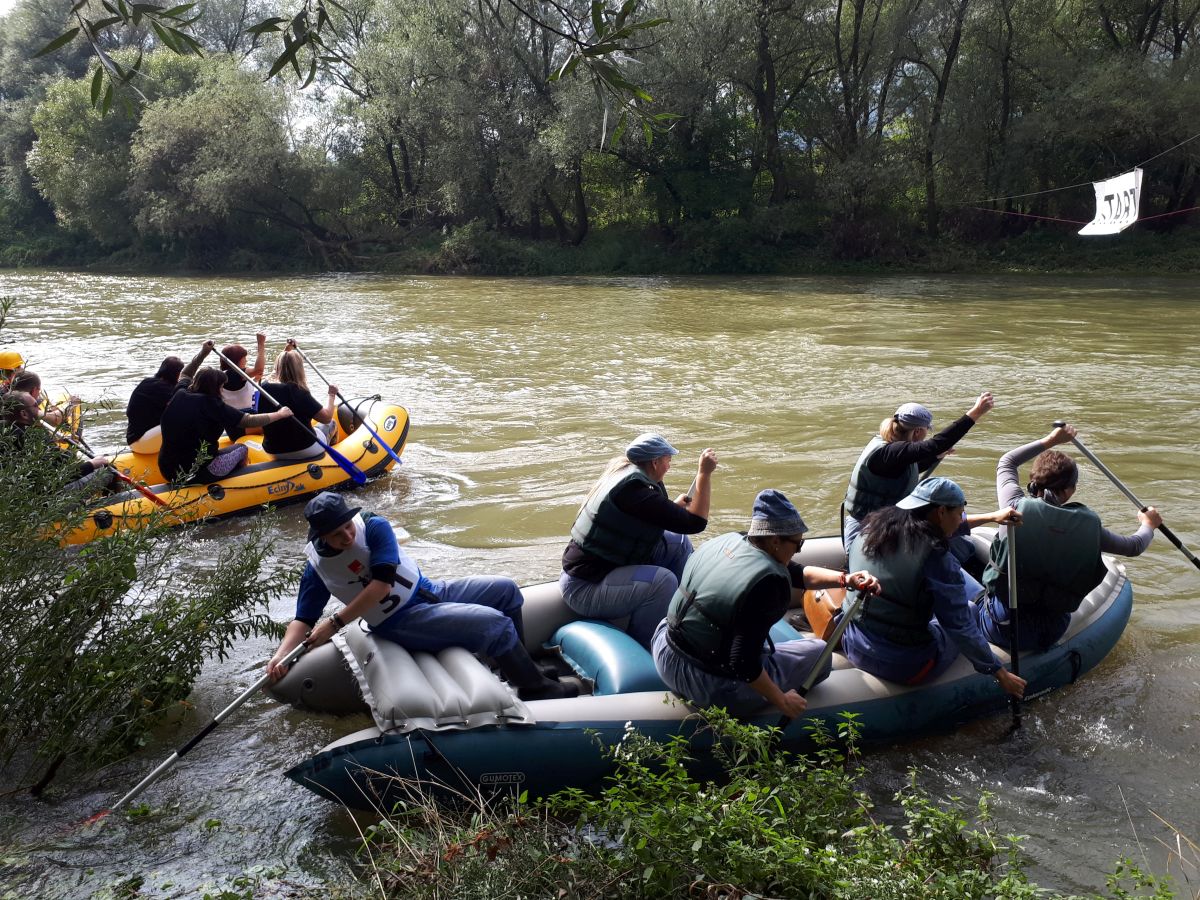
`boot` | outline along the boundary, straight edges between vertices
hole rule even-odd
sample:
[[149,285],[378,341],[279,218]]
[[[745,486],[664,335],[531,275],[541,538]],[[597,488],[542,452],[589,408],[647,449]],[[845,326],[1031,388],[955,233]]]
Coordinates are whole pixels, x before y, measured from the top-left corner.
[[500,670],[508,682],[516,689],[521,700],[563,699],[577,696],[578,688],[574,685],[567,684],[545,677],[522,645],[517,644],[512,651],[495,658]]

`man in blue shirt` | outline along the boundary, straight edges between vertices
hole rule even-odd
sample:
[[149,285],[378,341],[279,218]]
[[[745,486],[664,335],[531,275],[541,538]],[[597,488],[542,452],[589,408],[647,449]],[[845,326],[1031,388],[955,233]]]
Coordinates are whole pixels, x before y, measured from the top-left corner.
[[[304,512],[310,528],[305,551],[308,561],[300,582],[295,616],[267,670],[276,681],[287,671],[279,662],[306,637],[312,647],[324,643],[354,619],[363,618],[371,632],[413,651],[435,652],[457,645],[495,660],[502,673],[524,700],[574,697],[578,689],[543,676],[522,643],[521,590],[513,580],[492,575],[449,580],[430,580],[398,545],[391,525],[384,519],[348,506],[340,494],[324,491],[308,503]],[[332,595],[346,605],[328,618],[318,621]]]

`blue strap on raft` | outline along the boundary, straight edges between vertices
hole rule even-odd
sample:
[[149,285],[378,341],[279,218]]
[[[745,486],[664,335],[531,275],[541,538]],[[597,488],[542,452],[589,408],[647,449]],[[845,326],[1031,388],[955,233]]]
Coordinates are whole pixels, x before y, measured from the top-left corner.
[[651,654],[626,633],[604,622],[591,620],[579,620],[561,626],[545,646],[561,653],[563,659],[579,676],[593,682],[595,695],[608,695],[648,691],[667,690],[655,667]]

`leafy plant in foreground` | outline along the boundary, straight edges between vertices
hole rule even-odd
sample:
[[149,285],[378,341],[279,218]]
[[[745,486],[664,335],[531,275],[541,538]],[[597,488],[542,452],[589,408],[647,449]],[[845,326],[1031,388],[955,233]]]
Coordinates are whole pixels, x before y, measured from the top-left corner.
[[265,606],[287,583],[287,578],[263,565],[269,549],[266,519],[258,521],[245,536],[225,545],[211,562],[197,562],[199,540],[195,529],[170,532],[154,525],[141,531],[123,531],[80,548],[61,547],[57,538],[80,523],[88,513],[85,499],[62,488],[76,473],[46,440],[16,441],[0,433],[0,508],[5,512],[0,537],[0,654],[6,664],[0,685],[0,767],[10,788],[28,787],[40,792],[64,763],[85,770],[121,756],[144,743],[149,729],[184,702],[206,658],[225,655],[236,640],[271,630]]
[[[913,780],[898,796],[900,823],[893,826],[878,820],[872,800],[857,787],[863,770],[853,749],[855,730],[851,716],[840,726],[837,738],[816,730],[817,751],[808,758],[778,751],[773,733],[737,721],[718,709],[703,713],[715,755],[725,769],[720,780],[702,780],[693,775],[694,745],[682,737],[661,744],[629,728],[622,742],[610,750],[616,769],[607,788],[597,797],[573,789],[542,801],[492,805],[479,798],[465,798],[454,808],[439,807],[413,789],[412,799],[365,833],[364,854],[369,857],[372,889],[387,896],[477,898],[721,897],[828,898],[887,900],[1062,897],[1027,881],[1019,853],[1019,837],[995,834],[986,795],[969,815],[960,801],[936,802]],[[1170,897],[1169,882],[1123,864],[1110,879],[1108,897]]]

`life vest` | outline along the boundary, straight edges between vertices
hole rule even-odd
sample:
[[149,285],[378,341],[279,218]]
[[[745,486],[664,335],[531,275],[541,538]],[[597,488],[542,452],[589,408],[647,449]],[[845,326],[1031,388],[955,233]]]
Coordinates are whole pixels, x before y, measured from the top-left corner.
[[[1088,593],[1101,583],[1106,572],[1100,552],[1102,526],[1099,516],[1083,504],[1073,503],[1056,506],[1038,498],[1024,497],[1015,506],[1022,516],[1022,523],[1013,530],[1019,546],[1017,558],[1018,600],[1019,606],[1052,616],[1074,612]],[[991,594],[1007,600],[1008,585],[1007,568],[1009,535],[1001,531],[992,543],[989,563],[982,580]]]
[[673,648],[696,661],[704,670],[730,678],[731,625],[738,615],[748,592],[765,577],[774,576],[790,581],[787,567],[772,558],[739,533],[729,533],[707,542],[691,556],[685,568],[682,580],[668,608],[667,619],[668,626],[667,639]]
[[[258,391],[248,380],[242,379],[234,373],[227,373],[227,384],[237,380],[241,380],[241,386],[235,389],[231,389],[225,385],[220,388],[221,398],[227,405],[245,412],[254,413],[257,409]],[[228,376],[233,376],[232,380]]]
[[[345,604],[354,599],[371,581],[370,554],[366,539],[366,525],[362,515],[354,515],[355,538],[352,546],[341,552],[327,556],[319,553],[314,540],[305,546],[305,554],[314,571],[333,596]],[[372,627],[380,624],[410,601],[417,592],[421,579],[420,569],[401,549],[392,591],[375,606],[362,614],[362,618]]]
[[868,632],[897,644],[915,646],[927,644],[932,637],[928,626],[933,614],[933,595],[926,585],[923,573],[924,566],[933,549],[932,541],[922,535],[915,545],[904,546],[884,558],[868,558],[862,549],[865,536],[860,536],[851,545],[849,552],[849,572],[868,570],[880,581],[881,593],[868,599],[857,625]]
[[611,498],[612,494],[631,481],[641,481],[666,497],[666,489],[661,483],[653,481],[640,467],[631,464],[614,473],[592,493],[579,512],[571,530],[571,537],[580,548],[593,555],[620,566],[648,563],[662,538],[664,530],[627,514],[619,509]]
[[893,505],[906,496],[917,486],[920,472],[916,463],[910,464],[901,476],[893,477],[882,477],[871,472],[868,465],[871,456],[880,448],[888,444],[876,434],[862,452],[852,471],[845,499],[846,514],[860,520],[874,510]]

